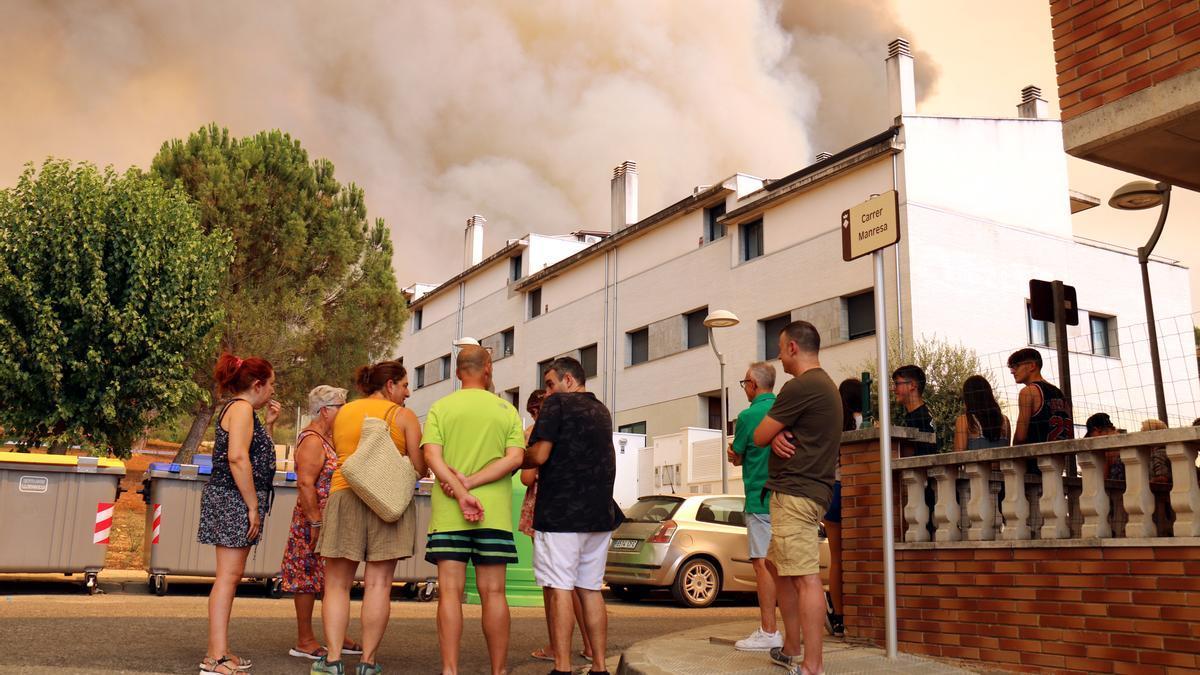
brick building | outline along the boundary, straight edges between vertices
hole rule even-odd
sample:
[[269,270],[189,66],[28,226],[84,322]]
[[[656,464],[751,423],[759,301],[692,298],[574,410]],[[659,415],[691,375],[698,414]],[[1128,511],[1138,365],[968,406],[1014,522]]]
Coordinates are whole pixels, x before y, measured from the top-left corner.
[[1200,0],[1052,0],[1051,7],[1054,45],[1065,149],[1071,155],[1194,190],[1200,190]]

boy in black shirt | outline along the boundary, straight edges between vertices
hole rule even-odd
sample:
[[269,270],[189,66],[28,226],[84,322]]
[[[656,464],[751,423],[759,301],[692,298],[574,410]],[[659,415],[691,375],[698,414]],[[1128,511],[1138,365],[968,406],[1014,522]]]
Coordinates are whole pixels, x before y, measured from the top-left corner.
[[[899,426],[910,427],[922,432],[935,433],[932,415],[923,398],[926,381],[925,373],[918,365],[904,365],[892,372],[892,393],[905,410]],[[915,456],[936,454],[936,446],[932,443],[912,443]]]

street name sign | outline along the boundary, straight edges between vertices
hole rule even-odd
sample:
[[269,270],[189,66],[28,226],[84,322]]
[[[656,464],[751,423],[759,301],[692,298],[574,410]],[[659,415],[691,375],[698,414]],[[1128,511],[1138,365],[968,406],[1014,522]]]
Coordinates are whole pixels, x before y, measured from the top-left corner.
[[850,261],[898,243],[900,239],[898,216],[898,191],[888,190],[842,212],[841,220],[843,261]]

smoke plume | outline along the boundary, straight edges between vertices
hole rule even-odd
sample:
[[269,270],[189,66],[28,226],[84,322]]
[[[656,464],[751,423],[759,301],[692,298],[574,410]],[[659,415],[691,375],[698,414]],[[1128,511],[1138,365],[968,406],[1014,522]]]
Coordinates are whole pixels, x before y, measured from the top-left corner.
[[[471,213],[488,217],[486,251],[526,232],[561,233],[579,229],[607,229],[611,168],[625,159],[639,162],[642,215],[737,171],[775,178],[811,162],[816,150],[834,151],[887,127],[886,110],[861,103],[883,87],[886,43],[904,31],[887,7],[871,0],[756,2],[748,0],[640,0],[372,2],[241,2],[16,0],[0,6],[0,85],[7,98],[0,134],[0,185],[12,185],[23,163],[53,156],[118,166],[147,165],[162,143],[215,121],[240,136],[278,127],[299,138],[312,155],[331,158],[340,180],[363,185],[372,215],[385,217],[396,241],[396,269],[400,282],[441,281],[462,268],[462,226]],[[918,85],[927,90],[936,76],[929,59],[918,53]]]

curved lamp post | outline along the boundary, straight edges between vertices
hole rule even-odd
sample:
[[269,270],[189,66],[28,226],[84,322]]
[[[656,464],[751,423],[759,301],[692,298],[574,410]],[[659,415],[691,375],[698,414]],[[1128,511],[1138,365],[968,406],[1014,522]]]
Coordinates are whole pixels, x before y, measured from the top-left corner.
[[728,445],[726,412],[727,408],[725,378],[725,363],[723,354],[719,351],[716,345],[713,332],[713,328],[724,328],[736,326],[741,322],[736,315],[726,310],[715,310],[707,315],[702,323],[708,328],[710,345],[718,360],[720,371],[720,427],[722,444],[721,449],[721,489],[723,494],[728,493],[728,472],[726,456]]
[[1148,261],[1161,235],[1169,211],[1171,188],[1171,184],[1145,181],[1133,181],[1117,189],[1108,202],[1111,207],[1123,210],[1141,210],[1161,205],[1158,222],[1146,245],[1137,249],[1138,259],[1141,270],[1146,315],[1148,323],[1148,334],[1158,416],[1163,423],[1168,423],[1164,389],[1156,327],[1148,268]]

